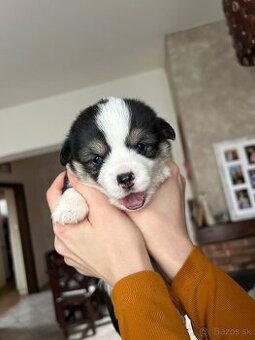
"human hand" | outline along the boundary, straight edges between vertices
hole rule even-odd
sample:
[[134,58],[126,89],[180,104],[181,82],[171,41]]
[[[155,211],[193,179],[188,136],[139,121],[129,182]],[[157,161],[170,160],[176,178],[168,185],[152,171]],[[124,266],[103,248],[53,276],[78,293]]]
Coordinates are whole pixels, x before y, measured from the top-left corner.
[[[69,179],[74,189],[80,193],[85,199],[89,208],[89,212],[86,220],[74,225],[63,226],[57,223],[53,225],[55,236],[55,248],[57,252],[63,255],[66,263],[74,267],[80,272],[89,276],[94,276],[102,279],[112,286],[122,278],[136,272],[147,270],[153,270],[142,234],[132,221],[121,211],[110,204],[105,196],[96,189],[80,183],[77,180],[73,175],[69,173]],[[52,211],[56,205],[58,198],[60,197],[63,184],[64,174],[63,172],[55,180],[47,193],[47,198],[49,206]]]
[[154,195],[151,202],[146,207],[139,211],[133,212],[127,212],[128,215],[138,227],[141,231],[144,237],[149,252],[169,278],[173,279],[184,263],[190,253],[193,246],[186,229],[185,210],[185,180],[180,174],[178,167],[172,160],[167,164],[171,170],[171,175],[158,189]]

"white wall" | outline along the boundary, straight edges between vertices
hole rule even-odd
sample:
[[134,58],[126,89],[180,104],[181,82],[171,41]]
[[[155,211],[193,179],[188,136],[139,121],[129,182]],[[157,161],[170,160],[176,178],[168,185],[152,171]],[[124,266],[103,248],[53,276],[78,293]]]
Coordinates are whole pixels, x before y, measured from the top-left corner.
[[[157,69],[148,72],[116,80],[100,85],[71,92],[18,106],[0,110],[0,162],[19,159],[33,155],[50,151],[57,150],[62,143],[71,123],[80,111],[102,97],[111,96],[120,96],[141,99],[154,108],[159,115],[169,121],[176,131],[177,138],[173,145],[173,154],[174,158],[183,171],[183,154],[177,122],[166,74],[165,69]],[[47,278],[44,267],[39,266],[39,259],[36,259],[37,267],[37,272],[39,279],[39,285],[42,286]],[[36,235],[40,235],[40,231],[32,230],[33,246],[35,252],[38,247],[38,242],[36,242]],[[40,259],[46,248],[40,240],[40,247],[45,249],[40,249]],[[41,229],[40,224],[34,221],[33,228]],[[33,213],[28,207],[30,223],[32,220]],[[187,185],[187,196],[190,197],[191,193],[189,185]],[[4,180],[8,181],[8,176],[4,176]]]
[[164,69],[158,69],[156,70],[125,78],[120,79],[96,86],[75,91],[18,106],[0,110],[0,162],[12,159],[22,158],[42,150],[54,150],[57,145],[61,144],[73,120],[78,113],[87,106],[93,103],[102,97],[111,96],[124,96],[137,98],[143,100],[150,105],[157,111],[159,115],[169,120],[176,126],[172,102],[169,91],[166,74]]

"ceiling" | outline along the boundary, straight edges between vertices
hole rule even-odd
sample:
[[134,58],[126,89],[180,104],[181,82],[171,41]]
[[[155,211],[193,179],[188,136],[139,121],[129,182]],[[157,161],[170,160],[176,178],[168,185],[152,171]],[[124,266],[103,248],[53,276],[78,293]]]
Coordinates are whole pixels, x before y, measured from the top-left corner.
[[88,86],[152,69],[164,65],[164,35],[219,20],[223,17],[221,6],[221,0],[74,0],[9,0],[0,2],[0,108],[11,106],[79,88]]

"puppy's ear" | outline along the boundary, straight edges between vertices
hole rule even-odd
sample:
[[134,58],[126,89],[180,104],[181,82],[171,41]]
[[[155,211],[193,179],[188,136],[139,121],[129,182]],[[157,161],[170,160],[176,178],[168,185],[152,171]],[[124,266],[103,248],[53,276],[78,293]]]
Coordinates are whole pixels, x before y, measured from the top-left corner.
[[161,118],[157,118],[157,122],[160,133],[162,134],[165,139],[168,139],[175,140],[176,136],[175,132],[171,125],[165,121],[165,120]]
[[67,166],[65,165],[70,161],[71,157],[71,148],[69,139],[67,138],[64,143],[61,150],[60,155],[60,162],[63,166]]

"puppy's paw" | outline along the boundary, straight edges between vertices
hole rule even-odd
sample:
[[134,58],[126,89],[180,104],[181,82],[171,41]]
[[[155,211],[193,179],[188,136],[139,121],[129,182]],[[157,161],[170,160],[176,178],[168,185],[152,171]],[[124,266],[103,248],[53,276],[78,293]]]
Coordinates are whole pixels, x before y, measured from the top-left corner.
[[60,198],[55,209],[52,214],[52,220],[55,224],[57,222],[63,225],[68,224],[75,224],[80,222],[86,218],[88,211],[88,207],[83,197],[77,192],[72,188],[65,191]]

